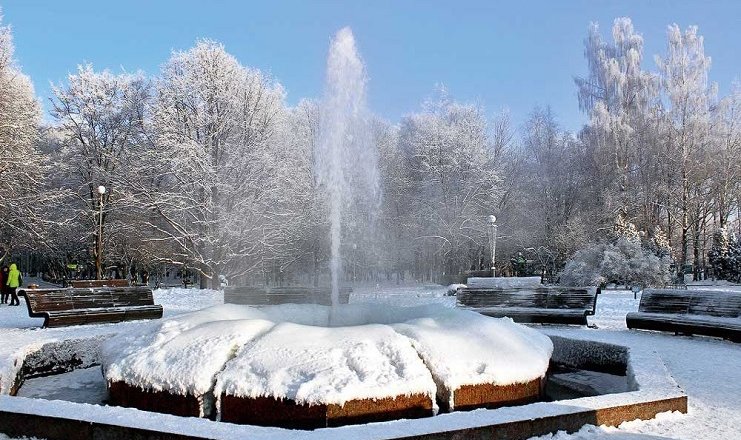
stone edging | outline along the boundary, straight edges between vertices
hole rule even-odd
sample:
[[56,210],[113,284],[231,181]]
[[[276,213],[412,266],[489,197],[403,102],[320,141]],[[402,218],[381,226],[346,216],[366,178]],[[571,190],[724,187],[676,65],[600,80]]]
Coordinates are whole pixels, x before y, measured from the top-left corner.
[[[554,358],[574,364],[588,363],[614,369],[621,359],[626,359],[629,384],[634,391],[553,402],[542,402],[516,407],[450,413],[428,418],[349,426],[301,432],[301,439],[372,439],[402,434],[395,438],[429,440],[460,438],[488,438],[523,439],[560,430],[571,432],[579,430],[584,424],[615,426],[625,421],[652,418],[660,412],[673,411],[687,412],[687,396],[675,382],[656,353],[638,348],[630,348],[597,342],[551,336],[555,346]],[[33,436],[50,439],[120,439],[129,438],[166,440],[255,438],[296,439],[296,431],[235,425],[205,420],[144,412],[134,409],[2,396],[0,400],[0,432],[13,436]]]

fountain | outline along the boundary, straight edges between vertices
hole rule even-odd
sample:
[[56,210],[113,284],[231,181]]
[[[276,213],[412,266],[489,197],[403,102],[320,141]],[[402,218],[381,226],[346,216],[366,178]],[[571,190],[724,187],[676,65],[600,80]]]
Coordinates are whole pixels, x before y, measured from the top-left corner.
[[545,335],[505,319],[492,319],[473,312],[440,306],[398,307],[338,303],[342,239],[353,234],[367,235],[379,197],[375,148],[371,138],[365,101],[366,74],[349,27],[338,31],[329,50],[325,95],[323,100],[315,166],[319,187],[324,191],[329,207],[331,254],[331,305],[285,304],[258,308],[227,304],[150,324],[138,332],[115,337],[103,346],[102,364],[112,404],[181,415],[211,418],[235,423],[300,428],[314,428],[406,418],[430,417],[440,412],[517,404],[538,400],[542,395],[553,345]]
[[[337,33],[331,45],[316,164],[318,182],[325,191],[330,205],[332,307],[315,304],[289,304],[261,307],[225,304],[124,329],[117,336],[49,342],[25,357],[9,387],[14,395],[25,379],[102,364],[110,404],[157,412],[243,424],[309,429],[369,422],[430,417],[447,412],[521,404],[550,398],[560,400],[554,404],[541,403],[522,410],[451,415],[436,422],[405,420],[389,421],[387,431],[375,431],[384,438],[396,436],[461,437],[533,436],[564,429],[574,432],[586,423],[616,425],[626,420],[653,418],[658,412],[672,410],[687,411],[687,399],[655,354],[599,342],[547,336],[506,319],[490,318],[473,312],[436,305],[405,307],[337,303],[342,239],[348,236],[347,216],[365,212],[372,224],[372,208],[378,198],[376,159],[369,134],[365,104],[366,74],[349,27]],[[292,431],[250,427],[226,428],[227,436],[216,436],[223,425],[204,420],[171,423],[174,418],[150,418],[126,408],[111,409],[95,405],[37,401],[31,424],[24,404],[16,414],[6,410],[13,403],[4,398],[5,409],[0,412],[0,425],[9,433],[50,438],[90,438],[96,436],[151,438],[214,438],[255,437],[296,438]],[[368,438],[367,428],[350,426],[335,434],[343,438]],[[51,387],[46,383],[33,387],[29,382],[25,394],[30,398]],[[552,372],[551,391],[544,390],[548,368]],[[325,430],[299,436],[327,437]],[[83,376],[85,387],[91,378]]]
[[138,331],[116,337],[102,345],[103,368],[112,404],[185,416],[205,417],[229,422],[305,429],[406,418],[431,417],[439,412],[496,407],[540,400],[553,347],[549,337],[506,319],[493,319],[474,312],[437,305],[403,307],[351,304],[334,307],[305,304],[287,304],[257,308],[242,305],[226,304],[149,324]]
[[350,211],[356,214],[365,207],[359,206],[361,199],[372,204],[378,195],[377,160],[375,150],[368,127],[368,113],[365,102],[366,79],[365,68],[356,48],[351,28],[345,27],[337,33],[331,44],[328,57],[325,95],[322,103],[321,124],[317,141],[316,167],[318,184],[325,189],[329,204],[331,254],[330,265],[332,306],[338,305],[339,277],[341,270],[341,247],[343,231],[343,220]]

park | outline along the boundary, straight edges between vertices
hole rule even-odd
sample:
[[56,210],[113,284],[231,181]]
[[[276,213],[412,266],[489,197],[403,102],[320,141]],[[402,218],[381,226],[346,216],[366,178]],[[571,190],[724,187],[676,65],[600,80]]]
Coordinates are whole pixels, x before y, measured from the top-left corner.
[[[538,439],[731,439],[741,423],[741,208],[741,94],[737,85],[710,83],[710,60],[697,26],[663,25],[666,45],[653,66],[644,58],[645,42],[629,17],[614,18],[608,37],[594,21],[587,28],[581,69],[569,73],[581,116],[573,129],[560,127],[550,107],[536,106],[526,117],[505,111],[490,114],[481,103],[457,99],[442,85],[417,109],[393,121],[393,112],[373,110],[388,62],[363,38],[376,12],[349,25],[318,30],[318,41],[303,41],[322,60],[320,84],[309,86],[319,97],[297,99],[271,68],[246,66],[220,42],[199,34],[190,48],[173,50],[158,72],[97,70],[89,61],[50,86],[48,103],[38,99],[35,77],[24,73],[25,27],[45,18],[38,10],[9,6],[0,27],[0,247],[2,298],[0,305],[0,439],[444,439],[467,438]],[[664,19],[665,11],[636,9],[639,18]],[[228,24],[232,18],[215,9],[202,12]],[[187,9],[177,12],[184,21],[196,19]],[[300,88],[289,72],[286,84]],[[478,79],[462,76],[461,87]]]

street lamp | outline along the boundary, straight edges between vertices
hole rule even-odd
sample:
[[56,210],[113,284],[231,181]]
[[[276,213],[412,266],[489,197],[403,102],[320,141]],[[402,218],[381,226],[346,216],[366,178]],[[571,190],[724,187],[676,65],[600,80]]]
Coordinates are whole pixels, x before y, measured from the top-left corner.
[[100,185],[97,189],[99,196],[99,214],[98,235],[96,255],[96,266],[97,278],[98,280],[102,279],[103,272],[102,263],[103,239],[103,197],[106,192],[106,186]]
[[496,277],[495,261],[496,245],[497,231],[496,218],[493,214],[488,217],[488,221],[490,229],[490,238],[489,236],[490,241],[491,257],[492,277]]

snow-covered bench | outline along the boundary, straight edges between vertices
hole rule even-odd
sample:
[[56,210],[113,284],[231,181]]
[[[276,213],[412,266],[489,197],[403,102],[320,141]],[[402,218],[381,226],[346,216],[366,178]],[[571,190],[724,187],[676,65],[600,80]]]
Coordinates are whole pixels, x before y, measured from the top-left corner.
[[151,289],[144,287],[108,287],[104,288],[71,288],[49,289],[23,289],[30,317],[44,318],[44,327],[55,327],[99,323],[106,323],[145,319],[157,319],[162,317],[163,310],[161,305],[155,305]]
[[459,307],[471,309],[488,316],[499,317],[511,317],[515,322],[530,323],[545,323],[587,325],[587,316],[594,314],[599,287],[567,287],[550,286],[533,288],[484,288],[468,287],[457,290],[457,303]]
[[684,334],[694,334],[720,337],[741,343],[741,292],[704,290],[646,289],[642,295],[638,312],[631,312],[626,315],[626,324],[629,329],[638,329],[664,331],[671,331]]
[[108,280],[69,280],[69,286],[76,288],[89,288],[112,287],[129,287],[130,285],[129,281],[125,279],[112,279]]
[[[248,286],[236,287],[230,286],[224,288],[224,302],[226,303],[261,306],[262,305],[275,305],[289,303],[331,305],[331,292],[330,288],[320,288],[295,286],[291,287],[270,287]],[[343,288],[339,290],[339,303],[346,305],[349,301],[350,288]]]

